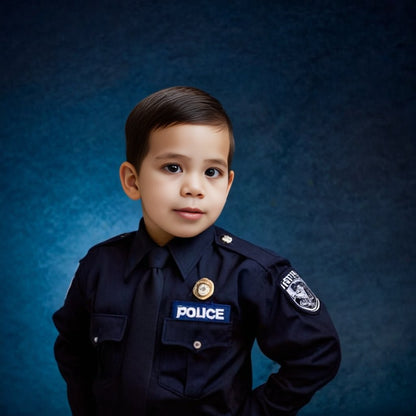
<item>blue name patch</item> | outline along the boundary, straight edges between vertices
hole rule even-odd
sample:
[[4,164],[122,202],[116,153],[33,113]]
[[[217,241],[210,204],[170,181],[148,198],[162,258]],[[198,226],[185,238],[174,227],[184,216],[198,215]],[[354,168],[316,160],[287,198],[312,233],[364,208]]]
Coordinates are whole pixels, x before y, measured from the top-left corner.
[[226,305],[207,303],[205,304],[193,302],[186,302],[174,301],[172,309],[172,318],[178,320],[211,322],[230,323],[230,312],[231,308],[230,305]]

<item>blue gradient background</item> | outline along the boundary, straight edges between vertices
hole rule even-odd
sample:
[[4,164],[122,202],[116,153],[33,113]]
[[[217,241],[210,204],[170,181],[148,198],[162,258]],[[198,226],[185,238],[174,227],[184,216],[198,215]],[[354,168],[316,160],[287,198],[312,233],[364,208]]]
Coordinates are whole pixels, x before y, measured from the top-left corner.
[[[52,348],[56,334],[50,316],[62,303],[78,261],[90,246],[108,237],[136,228],[141,214],[139,205],[127,199],[119,186],[118,168],[124,157],[124,122],[130,110],[141,98],[161,88],[177,84],[198,86],[219,98],[234,122],[237,147],[235,162],[236,179],[225,210],[218,224],[237,234],[288,257],[316,293],[326,302],[341,336],[344,360],[337,378],[317,394],[301,416],[409,415],[415,412],[415,268],[416,264],[415,171],[415,1],[122,1],[5,1],[1,2],[1,150],[0,415],[69,415],[64,386],[53,359]],[[275,366],[255,351],[253,355],[255,362],[255,384],[261,383]]]

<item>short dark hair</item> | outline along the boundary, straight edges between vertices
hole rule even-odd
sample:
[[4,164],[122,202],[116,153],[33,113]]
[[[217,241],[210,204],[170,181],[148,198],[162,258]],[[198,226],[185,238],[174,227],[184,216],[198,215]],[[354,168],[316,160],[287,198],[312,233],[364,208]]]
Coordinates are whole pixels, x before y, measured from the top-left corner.
[[228,129],[230,143],[228,159],[228,166],[230,170],[235,147],[233,133],[232,124],[221,104],[218,100],[202,90],[193,87],[177,86],[158,91],[148,96],[138,103],[128,116],[125,127],[126,143],[126,159],[135,166],[138,171],[149,149],[149,138],[152,131],[159,129],[181,124],[197,124],[224,127]]

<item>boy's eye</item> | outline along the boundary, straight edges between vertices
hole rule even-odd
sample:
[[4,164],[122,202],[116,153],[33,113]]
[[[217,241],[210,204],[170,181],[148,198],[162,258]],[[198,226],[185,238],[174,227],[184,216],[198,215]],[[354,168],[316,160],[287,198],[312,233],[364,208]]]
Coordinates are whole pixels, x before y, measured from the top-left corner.
[[182,172],[182,170],[180,166],[175,164],[169,164],[165,166],[164,165],[164,169],[169,172],[172,173],[177,173]]
[[214,168],[210,168],[205,171],[205,175],[212,178],[218,177],[221,173],[218,169]]

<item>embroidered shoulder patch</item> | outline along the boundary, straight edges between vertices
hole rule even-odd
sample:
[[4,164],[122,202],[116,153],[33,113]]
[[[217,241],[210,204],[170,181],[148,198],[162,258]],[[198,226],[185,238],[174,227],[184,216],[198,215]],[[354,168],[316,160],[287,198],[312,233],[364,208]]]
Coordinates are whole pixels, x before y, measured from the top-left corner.
[[297,307],[308,312],[317,312],[320,307],[320,301],[306,284],[303,280],[296,272],[292,270],[282,280],[280,284],[281,286],[286,292]]

